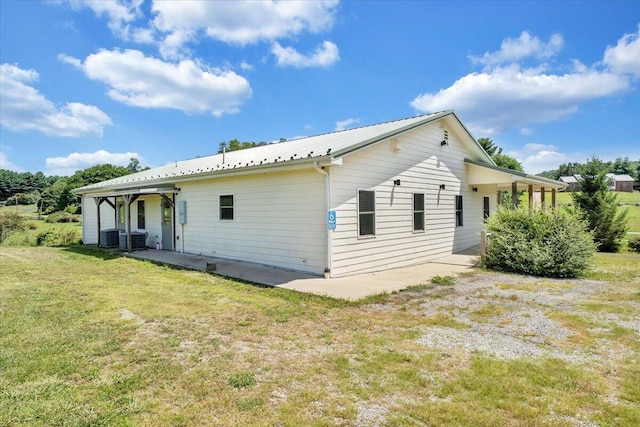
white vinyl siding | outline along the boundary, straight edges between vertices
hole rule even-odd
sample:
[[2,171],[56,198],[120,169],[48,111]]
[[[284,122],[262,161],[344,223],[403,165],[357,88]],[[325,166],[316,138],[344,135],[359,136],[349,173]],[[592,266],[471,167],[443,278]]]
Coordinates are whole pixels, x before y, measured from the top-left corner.
[[[222,178],[180,184],[181,189],[176,201],[185,200],[189,207],[189,219],[187,224],[176,229],[178,251],[184,246],[184,252],[253,262],[322,275],[326,266],[326,216],[324,176],[312,169],[300,171]],[[234,221],[218,220],[220,209],[220,195],[234,195]]]
[[[443,134],[439,123],[433,123],[394,138],[397,142],[384,141],[344,157],[342,166],[330,167],[331,181],[331,209],[337,211],[338,227],[332,234],[332,278],[418,264],[477,245],[479,241],[478,233],[484,226],[482,218],[482,192],[474,193],[467,183],[467,168],[463,159],[469,155],[469,148],[462,143],[458,134],[464,134],[464,129],[454,126],[448,126],[448,145],[441,146]],[[376,239],[359,239],[357,199],[357,189],[366,188],[376,192]],[[424,193],[425,232],[414,232],[414,216],[408,213],[413,212],[414,193]],[[463,195],[465,200],[465,216],[469,218],[465,227],[455,227],[455,195]],[[401,179],[402,186],[394,186],[393,180]],[[440,189],[440,184],[445,184],[445,189]],[[401,148],[394,150],[394,145]]]

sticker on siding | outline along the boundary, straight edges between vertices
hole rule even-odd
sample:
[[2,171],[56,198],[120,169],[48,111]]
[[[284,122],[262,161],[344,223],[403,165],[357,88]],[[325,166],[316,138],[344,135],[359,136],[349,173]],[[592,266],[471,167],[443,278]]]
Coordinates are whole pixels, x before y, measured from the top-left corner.
[[336,228],[336,211],[328,211],[328,229],[333,230],[337,229]]

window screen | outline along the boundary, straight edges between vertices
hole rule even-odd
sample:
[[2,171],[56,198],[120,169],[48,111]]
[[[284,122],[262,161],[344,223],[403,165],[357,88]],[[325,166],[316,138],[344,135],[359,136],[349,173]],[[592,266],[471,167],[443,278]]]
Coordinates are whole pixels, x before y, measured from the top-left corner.
[[425,199],[423,193],[413,193],[413,231],[424,231],[425,227],[425,205],[424,201]]
[[220,203],[220,220],[234,220],[234,195],[220,195],[219,199]]
[[375,235],[375,191],[358,190],[358,209],[359,231],[359,236],[371,236]]

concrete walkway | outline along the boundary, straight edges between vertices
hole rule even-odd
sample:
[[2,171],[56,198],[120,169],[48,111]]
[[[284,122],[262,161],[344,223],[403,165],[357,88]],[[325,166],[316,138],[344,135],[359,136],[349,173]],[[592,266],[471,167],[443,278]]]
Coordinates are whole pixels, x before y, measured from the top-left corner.
[[385,292],[389,293],[403,289],[409,286],[427,283],[434,276],[456,275],[470,270],[477,257],[477,248],[460,253],[449,255],[421,265],[346,277],[329,279],[300,272],[286,270],[254,263],[216,258],[165,251],[148,249],[124,254],[126,256],[180,268],[203,271],[207,271],[207,264],[216,263],[215,274],[254,283],[343,299],[355,300]]

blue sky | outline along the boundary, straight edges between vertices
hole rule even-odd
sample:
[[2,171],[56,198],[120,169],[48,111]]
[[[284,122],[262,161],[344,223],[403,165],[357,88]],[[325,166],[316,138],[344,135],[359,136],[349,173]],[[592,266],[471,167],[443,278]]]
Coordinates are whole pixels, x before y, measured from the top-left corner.
[[149,167],[217,152],[220,142],[236,138],[242,141],[275,141],[382,122],[453,108],[475,137],[488,137],[522,162],[527,172],[536,173],[570,161],[582,162],[594,154],[607,161],[626,156],[640,160],[640,1],[526,2],[327,1],[323,2],[152,1],[144,0],[94,1],[77,0],[44,2],[4,0],[0,2],[0,168],[63,175],[100,163],[126,165],[133,156]]

